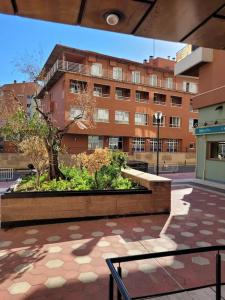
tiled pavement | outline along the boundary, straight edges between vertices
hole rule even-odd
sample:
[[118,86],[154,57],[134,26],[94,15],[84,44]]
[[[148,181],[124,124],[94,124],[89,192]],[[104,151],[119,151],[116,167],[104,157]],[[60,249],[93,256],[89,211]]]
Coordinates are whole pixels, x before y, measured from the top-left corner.
[[[225,245],[225,195],[185,185],[178,185],[173,187],[172,196],[172,215],[160,215],[96,220],[16,228],[0,232],[0,299],[8,300],[15,299],[47,299],[56,300],[61,299],[90,300],[95,299],[106,300],[108,292],[108,270],[104,260],[109,257],[119,256],[179,249],[211,245]],[[215,253],[209,254],[199,254],[146,261],[122,263],[124,281],[132,296],[162,292],[201,284],[205,285],[214,282],[215,268]],[[223,269],[225,266],[225,253],[222,257]]]

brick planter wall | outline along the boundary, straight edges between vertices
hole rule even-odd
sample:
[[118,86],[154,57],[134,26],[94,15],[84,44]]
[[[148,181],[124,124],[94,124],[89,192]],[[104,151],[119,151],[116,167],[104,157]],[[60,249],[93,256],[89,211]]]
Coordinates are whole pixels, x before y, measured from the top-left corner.
[[[123,175],[130,178],[146,188],[143,190],[124,190],[110,191],[58,192],[45,192],[5,193],[1,198],[1,221],[4,227],[8,223],[23,221],[28,221],[47,220],[91,217],[129,215],[163,213],[170,213],[170,180],[131,169],[123,171]],[[157,182],[154,177],[158,178]]]

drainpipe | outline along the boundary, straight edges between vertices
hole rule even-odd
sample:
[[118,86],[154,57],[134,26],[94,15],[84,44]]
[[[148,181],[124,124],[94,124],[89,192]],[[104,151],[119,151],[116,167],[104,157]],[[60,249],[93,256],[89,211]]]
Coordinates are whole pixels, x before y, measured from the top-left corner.
[[207,141],[206,134],[203,138],[204,144],[204,150],[203,155],[204,159],[203,164],[203,170],[202,179],[205,180],[206,166],[206,155],[207,145]]

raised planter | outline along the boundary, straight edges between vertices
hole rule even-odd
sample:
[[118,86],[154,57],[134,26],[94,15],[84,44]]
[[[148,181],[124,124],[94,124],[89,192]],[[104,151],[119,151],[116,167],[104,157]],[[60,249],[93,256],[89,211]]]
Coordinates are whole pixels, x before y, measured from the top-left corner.
[[[136,182],[145,187],[145,189],[130,190],[76,191],[54,192],[8,192],[1,196],[1,221],[3,227],[12,224],[17,224],[20,222],[33,222],[64,219],[79,218],[130,215],[162,213],[170,213],[170,180],[159,177],[160,181],[150,184],[148,178],[142,179],[143,174],[150,175],[136,170],[129,169],[123,171],[123,175],[132,178]],[[167,184],[165,190],[165,179]]]

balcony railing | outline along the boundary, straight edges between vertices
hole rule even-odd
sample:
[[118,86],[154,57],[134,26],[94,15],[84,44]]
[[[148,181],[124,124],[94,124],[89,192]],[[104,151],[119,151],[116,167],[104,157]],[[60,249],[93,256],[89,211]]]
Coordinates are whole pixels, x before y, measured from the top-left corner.
[[58,59],[49,71],[43,81],[43,85],[41,89],[46,86],[51,79],[57,71],[66,72],[70,72],[88,76],[96,77],[111,80],[115,80],[115,81],[131,83],[139,85],[143,85],[152,87],[159,88],[174,90],[184,92],[186,92],[183,87],[183,83],[178,83],[168,84],[168,81],[164,80],[158,80],[154,82],[150,82],[150,79],[146,77],[142,76],[139,84],[132,81],[132,74],[124,73],[123,72],[122,79],[123,80],[120,80],[114,75],[112,70],[103,69],[101,73],[102,74],[95,74],[91,68],[91,66],[67,61],[59,60]]

